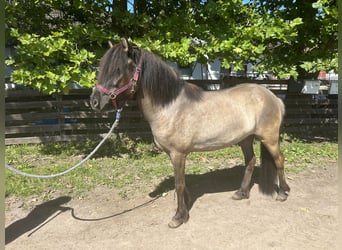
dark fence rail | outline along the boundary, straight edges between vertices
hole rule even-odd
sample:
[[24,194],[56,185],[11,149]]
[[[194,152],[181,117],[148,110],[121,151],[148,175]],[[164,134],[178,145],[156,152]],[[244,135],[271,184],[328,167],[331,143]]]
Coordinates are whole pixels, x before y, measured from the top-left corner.
[[[27,90],[10,90],[6,91],[5,107],[5,144],[41,143],[46,142],[79,140],[87,138],[98,138],[107,132],[114,121],[114,113],[110,114],[100,114],[95,112],[90,108],[89,101],[90,90],[85,89],[71,91],[68,95],[60,96],[47,96],[35,91]],[[324,137],[329,136],[337,136],[337,95],[306,95],[298,93],[291,93],[287,91],[287,81],[260,81],[259,83],[264,85],[269,88],[282,98],[286,107],[286,113],[283,131],[290,133],[312,135]],[[130,101],[122,114],[122,119],[116,133],[125,135],[136,138],[138,137],[147,139],[151,139],[151,132],[148,124],[144,119],[135,101]],[[228,87],[248,81],[244,80],[237,79],[226,81],[191,81],[205,89],[219,89]]]

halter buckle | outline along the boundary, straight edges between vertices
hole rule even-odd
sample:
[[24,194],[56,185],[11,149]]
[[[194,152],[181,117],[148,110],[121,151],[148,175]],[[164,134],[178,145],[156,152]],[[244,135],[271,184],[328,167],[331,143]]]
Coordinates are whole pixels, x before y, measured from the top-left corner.
[[138,80],[132,79],[131,80],[132,85],[131,88],[130,93],[133,94],[136,92],[135,89],[137,81]]
[[115,93],[111,92],[109,95],[112,100],[115,100],[117,96]]

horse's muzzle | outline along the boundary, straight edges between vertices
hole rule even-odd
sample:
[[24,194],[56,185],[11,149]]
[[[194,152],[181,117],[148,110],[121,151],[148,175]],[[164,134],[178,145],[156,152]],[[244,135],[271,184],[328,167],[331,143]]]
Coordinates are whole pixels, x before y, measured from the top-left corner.
[[99,109],[99,101],[95,98],[91,98],[90,103],[90,104],[92,108],[92,109],[97,110],[95,109]]
[[111,112],[115,111],[112,107],[110,97],[101,93],[96,89],[95,88],[90,96],[90,105],[93,110],[97,112]]
[[95,90],[94,88],[90,96],[90,105],[93,110],[99,110],[100,108],[100,104],[99,97],[98,93],[94,93],[96,92],[96,88]]

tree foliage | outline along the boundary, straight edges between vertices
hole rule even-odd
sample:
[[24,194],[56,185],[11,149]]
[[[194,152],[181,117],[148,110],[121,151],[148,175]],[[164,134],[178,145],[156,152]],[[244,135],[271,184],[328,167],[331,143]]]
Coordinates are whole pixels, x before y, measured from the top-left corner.
[[297,28],[297,37],[293,42],[280,44],[272,50],[268,50],[266,55],[271,65],[292,65],[293,69],[302,77],[312,77],[309,73],[315,73],[322,69],[337,71],[337,43],[338,39],[337,34],[338,17],[336,0],[308,0],[304,1],[282,0],[264,1],[260,0],[257,7],[261,13],[269,12],[273,16],[277,16],[287,20],[292,20],[297,17],[301,17],[302,23]]
[[106,2],[99,2],[95,4],[91,1],[56,1],[50,0],[46,1],[28,0],[23,1],[6,1],[6,9],[7,19],[6,40],[7,44],[14,44],[16,49],[16,55],[5,62],[9,65],[16,68],[11,77],[12,81],[21,84],[27,85],[49,94],[56,92],[67,92],[72,83],[77,83],[85,87],[90,87],[94,85],[96,71],[95,67],[100,57],[105,51],[105,45],[111,39],[118,39],[115,32],[111,31],[110,25],[106,22],[106,18],[110,18],[110,14],[106,9],[108,6]]
[[57,87],[60,91],[67,89],[70,82],[78,82],[85,86],[93,86],[95,74],[91,66],[96,64],[107,48],[107,40],[117,41],[122,36],[128,37],[141,46],[167,59],[186,66],[197,61],[204,63],[220,57],[224,67],[242,68],[244,62],[253,62],[259,71],[269,70],[281,77],[292,75],[303,77],[309,72],[316,72],[321,69],[329,70],[337,68],[337,0],[311,0],[305,1],[283,0],[252,0],[248,1],[236,0],[163,0],[159,1],[149,0],[130,1],[124,0],[47,0],[43,1],[31,0],[6,0],[6,42],[16,45],[17,55],[7,62],[17,68],[11,79],[35,87],[50,93]]
[[17,83],[32,86],[46,93],[52,93],[56,91],[62,91],[66,92],[70,87],[70,83],[78,83],[84,86],[92,87],[95,76],[95,71],[91,69],[95,57],[94,53],[90,52],[85,49],[78,49],[77,44],[73,43],[71,39],[67,39],[67,34],[60,32],[52,32],[52,34],[45,37],[40,37],[34,34],[19,34],[17,29],[13,29],[11,33],[12,37],[17,38],[20,43],[17,47],[17,52],[16,61],[12,60],[6,61],[10,65],[14,64],[17,68],[12,75],[12,80]]

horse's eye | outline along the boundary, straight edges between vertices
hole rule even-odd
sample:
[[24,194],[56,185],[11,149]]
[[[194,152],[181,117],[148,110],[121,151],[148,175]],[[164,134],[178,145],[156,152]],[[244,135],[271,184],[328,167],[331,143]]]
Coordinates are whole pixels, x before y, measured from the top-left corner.
[[114,73],[119,75],[121,72],[120,68],[116,68],[114,72]]

